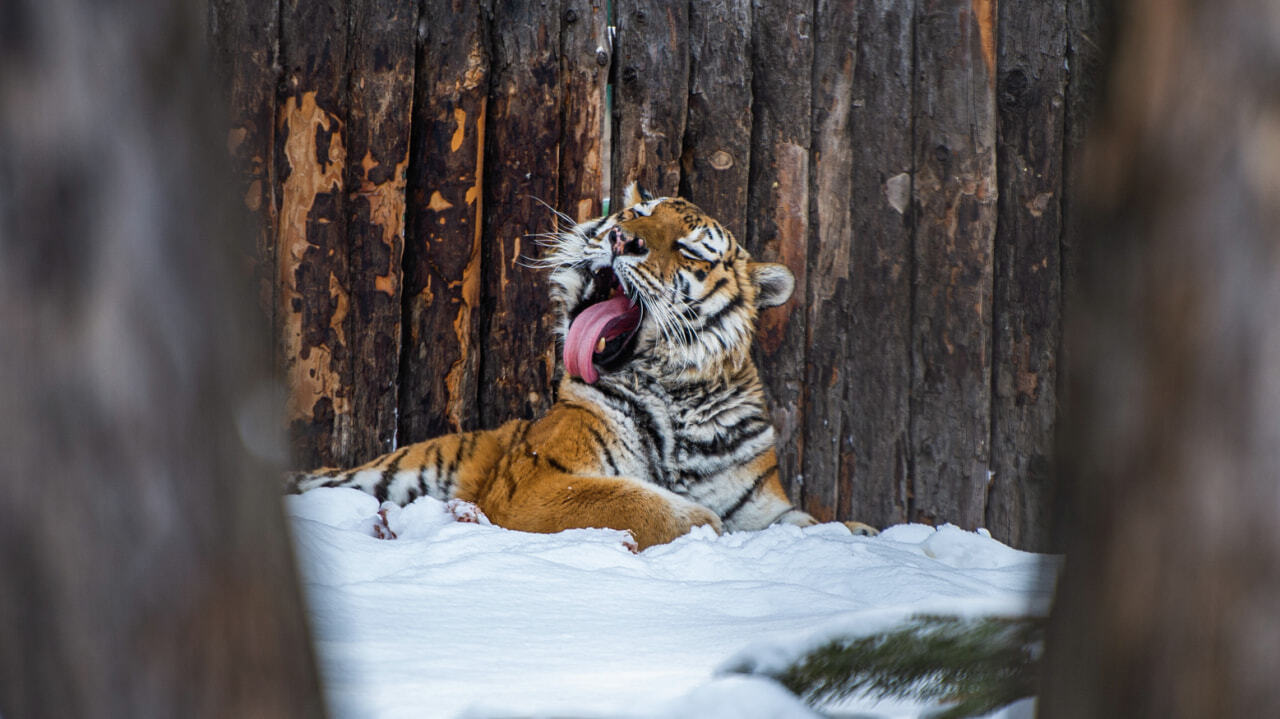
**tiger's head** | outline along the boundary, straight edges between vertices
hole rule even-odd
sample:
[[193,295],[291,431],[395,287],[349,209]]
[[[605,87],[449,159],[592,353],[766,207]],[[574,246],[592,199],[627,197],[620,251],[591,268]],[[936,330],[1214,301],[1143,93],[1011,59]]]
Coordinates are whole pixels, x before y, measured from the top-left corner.
[[626,209],[600,219],[576,225],[556,236],[544,262],[552,268],[552,300],[563,342],[565,372],[593,384],[601,375],[630,367],[666,377],[713,371],[722,366],[739,366],[748,361],[758,310],[786,303],[794,288],[794,276],[783,264],[754,262],[729,231],[688,201],[677,198],[651,198],[633,186],[627,190]]

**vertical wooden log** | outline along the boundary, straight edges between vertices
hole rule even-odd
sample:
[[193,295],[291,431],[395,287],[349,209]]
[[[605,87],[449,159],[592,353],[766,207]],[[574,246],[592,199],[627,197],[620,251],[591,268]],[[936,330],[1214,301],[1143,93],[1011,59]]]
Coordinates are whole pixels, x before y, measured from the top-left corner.
[[671,3],[658,0],[621,0],[616,4],[617,36],[614,95],[615,131],[613,135],[613,207],[617,207],[625,187],[632,182],[638,182],[656,196],[677,195],[680,187],[680,162],[687,115],[689,55],[687,3]]
[[999,540],[1024,548],[1046,550],[1049,536],[1049,503],[1052,492],[1052,454],[1057,406],[1058,353],[1061,337],[1061,223],[1066,70],[1066,9],[1055,4],[1025,5],[1006,2],[999,7],[998,100],[999,123],[998,150],[999,202],[995,246],[993,386],[991,460],[992,481],[986,511],[986,525]]
[[814,485],[801,489],[808,479],[801,476],[803,450],[801,430],[806,351],[805,312],[800,310],[807,296],[807,267],[809,232],[809,158],[811,131],[811,90],[813,63],[812,23],[809,10],[781,0],[756,0],[753,9],[753,79],[754,94],[747,247],[757,259],[782,262],[795,274],[796,286],[792,299],[780,308],[768,310],[761,316],[756,356],[761,368],[778,438],[778,454],[781,473],[792,497],[798,499],[806,510],[823,519],[835,518],[835,477],[814,477]]
[[404,260],[403,342],[400,379],[400,445],[444,434],[477,428],[479,413],[477,404],[480,348],[482,186],[489,65],[486,30],[480,6],[465,0],[423,0],[414,94],[406,245]]
[[349,157],[346,174],[351,311],[346,332],[353,355],[351,364],[352,460],[360,463],[393,449],[397,430],[397,379],[401,357],[402,262],[405,228],[406,186],[414,69],[414,41],[417,30],[417,5],[396,0],[351,0],[351,12],[347,138]]
[[720,221],[740,240],[746,239],[747,194],[751,154],[752,103],[751,42],[751,8],[749,0],[711,0],[689,4],[689,85],[688,116],[684,136],[680,194]]
[[555,230],[554,214],[538,201],[553,207],[557,204],[561,94],[559,63],[559,15],[545,12],[541,3],[500,1],[494,9],[492,74],[485,148],[486,156],[484,253],[486,269],[483,285],[488,320],[480,387],[482,424],[489,427],[514,417],[531,417],[548,409],[551,401],[551,380],[555,369],[554,344],[549,325],[547,292],[543,275],[527,266],[526,258],[537,257],[536,233]]
[[996,215],[995,148],[995,114],[996,0],[919,0],[916,19],[915,144],[914,196],[916,207],[912,414],[913,478],[912,520],[930,522],[949,521],[970,528],[982,525],[988,479],[990,428],[992,245]]
[[848,376],[849,315],[851,300],[850,272],[854,238],[852,224],[853,145],[850,129],[858,34],[858,11],[854,0],[821,0],[816,4],[814,21],[812,96],[811,209],[807,294],[804,299],[807,358],[801,420],[803,454],[801,458],[806,497],[817,498],[825,511],[824,519],[835,519],[839,510],[840,500],[842,454],[851,450],[844,426]]
[[[1062,284],[1064,307],[1070,307],[1072,300],[1070,294],[1076,269],[1075,248],[1083,239],[1079,213],[1072,210],[1083,188],[1080,155],[1100,98],[1097,86],[1105,76],[1105,59],[1113,43],[1112,34],[1115,23],[1109,14],[1116,12],[1112,4],[1097,0],[1068,0],[1066,7],[1067,16],[1066,63],[1069,70],[1065,97],[1063,186]],[[1070,350],[1064,346],[1062,355]]]
[[287,413],[295,459],[301,466],[346,465],[353,459],[351,394],[348,384],[351,362],[347,318],[350,311],[347,266],[346,218],[344,212],[344,180],[348,161],[342,115],[346,78],[347,3],[343,0],[283,3],[281,53],[285,74],[284,95],[277,120],[275,157],[280,184],[276,254],[277,268],[277,357],[283,367],[290,394]]
[[909,402],[911,377],[912,211],[911,197],[913,158],[912,129],[914,0],[877,0],[860,4],[851,129],[853,177],[849,202],[853,210],[853,245],[850,272],[850,299],[846,308],[849,324],[840,476],[839,515],[883,526],[908,519]]
[[[244,188],[233,188],[225,148],[227,129],[217,101],[198,4],[173,0],[141,0],[108,8],[93,0],[15,0],[0,8],[0,305],[6,308],[0,324],[0,425],[4,436],[0,467],[0,712],[9,718],[118,717],[319,717],[323,708],[277,489],[284,442],[269,391],[268,332],[243,263],[258,237],[241,212]],[[253,51],[246,23],[221,24],[214,47]]]
[[1054,607],[1039,711],[1052,719],[1092,717],[1280,717],[1280,522],[1280,312],[1280,100],[1274,68],[1280,67],[1280,7],[1262,0],[1187,1],[1138,0],[1124,4],[1107,96],[1086,153],[1080,275],[1070,320],[1070,398],[1060,457],[1068,501],[1067,563]]
[[611,58],[607,33],[608,20],[604,0],[563,0],[560,55],[563,86],[562,109],[563,140],[560,152],[558,209],[578,223],[602,215],[604,156],[605,91]]
[[279,3],[246,3],[235,0],[214,0],[210,5],[209,39],[221,95],[230,116],[226,145],[243,192],[243,208],[255,233],[255,255],[248,261],[253,267],[259,305],[265,317],[272,318],[275,312],[275,256],[276,204],[275,169],[273,161],[276,89],[278,84],[277,66],[279,47]]

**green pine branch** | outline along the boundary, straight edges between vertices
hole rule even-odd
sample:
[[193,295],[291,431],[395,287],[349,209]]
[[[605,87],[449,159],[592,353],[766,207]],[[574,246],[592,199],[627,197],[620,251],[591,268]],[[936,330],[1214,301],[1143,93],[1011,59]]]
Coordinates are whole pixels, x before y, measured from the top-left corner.
[[[956,719],[988,713],[1017,700],[1035,695],[1038,677],[1038,660],[1043,641],[1045,619],[1026,617],[994,617],[970,619],[951,616],[922,615],[911,618],[906,625],[892,630],[856,638],[837,638],[817,648],[779,672],[765,672],[813,706],[859,693],[879,697],[895,696],[949,704],[933,716],[937,719]],[[730,670],[750,674],[748,666]]]

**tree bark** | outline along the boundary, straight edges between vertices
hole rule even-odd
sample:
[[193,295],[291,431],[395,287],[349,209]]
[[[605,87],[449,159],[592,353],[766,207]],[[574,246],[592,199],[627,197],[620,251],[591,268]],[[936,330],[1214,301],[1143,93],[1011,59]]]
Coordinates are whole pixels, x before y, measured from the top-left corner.
[[911,114],[913,108],[914,2],[898,0],[881,0],[861,6],[851,128],[854,165],[850,201],[854,214],[854,244],[850,260],[849,349],[842,421],[840,516],[885,526],[908,520],[909,497],[911,352],[911,227],[915,215],[911,198],[913,140]]
[[351,81],[348,88],[346,133],[350,157],[346,173],[351,310],[346,331],[354,355],[351,368],[352,448],[353,463],[365,462],[391,450],[396,446],[398,381],[401,352],[401,324],[407,169],[409,161],[409,137],[415,65],[414,50],[417,16],[417,5],[396,0],[351,0],[350,53]]
[[930,523],[949,521],[971,529],[983,525],[988,476],[990,428],[992,245],[996,217],[995,148],[995,111],[996,1],[922,0],[917,4],[914,132],[915,274],[911,416],[912,464],[910,519]]
[[1135,0],[1126,5],[1106,96],[1109,101],[1085,156],[1080,290],[1073,293],[1068,416],[1060,457],[1068,523],[1067,563],[1055,607],[1041,705],[1047,717],[1200,717],[1280,715],[1280,613],[1280,526],[1274,517],[1280,500],[1280,233],[1280,97],[1275,80],[1280,63],[1280,12],[1273,3],[1251,0],[1217,2]]
[[602,215],[604,177],[604,123],[606,119],[605,95],[611,57],[607,35],[608,20],[604,0],[563,0],[561,37],[562,117],[563,136],[560,151],[558,209],[575,222],[583,222]]
[[560,28],[558,14],[543,12],[541,3],[501,1],[494,9],[490,94],[485,143],[486,158],[483,245],[485,268],[482,288],[487,316],[486,345],[482,363],[480,391],[481,426],[492,427],[512,418],[533,418],[550,407],[555,345],[548,316],[549,302],[544,275],[529,266],[528,259],[538,257],[536,236],[556,229],[553,209],[557,203],[562,83],[559,64]]
[[849,274],[854,242],[852,223],[853,137],[850,128],[857,55],[858,18],[856,3],[846,0],[822,0],[816,6],[812,90],[812,118],[810,240],[806,263],[809,278],[804,299],[806,359],[800,435],[803,454],[800,460],[806,498],[819,498],[825,519],[834,519],[839,511],[842,455],[853,450],[845,441],[844,412],[848,363]]
[[999,126],[997,174],[1000,182],[995,252],[993,385],[991,463],[992,478],[986,511],[986,527],[1000,540],[1026,549],[1048,550],[1049,501],[1052,495],[1052,457],[1057,400],[1058,352],[1061,345],[1061,251],[1065,107],[1067,18],[1065,8],[1055,4],[1028,5],[1006,2],[999,6],[998,100]]
[[465,0],[424,0],[419,12],[424,32],[417,47],[409,172],[402,325],[403,335],[399,387],[399,444],[403,445],[447,433],[479,429],[479,374],[482,282],[483,167],[489,74],[486,27],[479,7]]
[[[243,260],[261,237],[240,220],[245,192],[229,190],[233,173],[261,172],[266,160],[258,147],[227,162],[227,127],[217,110],[199,18],[188,3],[151,0],[108,9],[95,2],[19,0],[0,9],[0,293],[0,379],[6,390],[0,413],[5,448],[0,457],[0,713],[8,718],[320,716],[323,712],[276,486],[286,447],[270,381],[269,340]],[[256,112],[244,142],[259,142],[264,114]]]
[[756,351],[777,436],[779,470],[791,497],[820,519],[834,518],[834,478],[819,478],[816,486],[807,490],[803,474],[803,434],[806,340],[804,303],[807,296],[807,265],[810,237],[809,163],[811,146],[813,49],[811,8],[801,8],[781,0],[755,0],[753,7],[753,121],[746,247],[756,259],[784,263],[797,279],[791,301],[761,314]]
[[747,197],[751,150],[752,107],[751,30],[751,7],[748,0],[718,0],[689,4],[689,66],[688,117],[684,136],[680,193],[723,224],[740,240],[746,239]]
[[275,160],[280,183],[277,236],[277,354],[291,392],[287,412],[294,452],[302,466],[350,465],[353,458],[352,392],[350,384],[352,361],[348,317],[351,311],[345,205],[348,156],[345,133],[347,8],[346,0],[321,0],[296,4],[282,3],[281,58],[285,75],[284,96],[277,119]]
[[689,82],[688,5],[684,3],[670,3],[659,0],[624,0],[616,5],[618,36],[616,53],[614,153],[612,206],[618,208],[626,185],[634,181],[657,196],[676,196],[680,187],[680,169],[687,110]]
[[278,81],[280,7],[278,3],[246,3],[235,0],[212,0],[209,4],[209,40],[217,72],[219,95],[230,114],[226,143],[243,192],[243,208],[247,225],[256,229],[256,240],[253,254],[245,259],[253,267],[259,306],[264,317],[273,318],[276,312],[276,179],[274,155],[275,127],[275,100]]
[[852,255],[849,261],[849,285],[846,382],[841,413],[839,516],[884,526],[908,520],[909,405],[911,373],[912,207],[913,0],[880,0],[860,5],[850,133],[853,173],[849,202],[853,213]]

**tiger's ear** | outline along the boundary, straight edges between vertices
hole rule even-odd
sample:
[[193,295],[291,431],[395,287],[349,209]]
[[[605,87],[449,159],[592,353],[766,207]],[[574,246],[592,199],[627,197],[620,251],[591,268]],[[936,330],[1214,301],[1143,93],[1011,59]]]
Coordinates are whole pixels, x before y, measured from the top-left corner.
[[791,297],[795,283],[794,275],[785,265],[776,263],[752,262],[748,268],[751,279],[756,288],[756,304],[758,308],[765,308],[777,306],[784,303]]
[[633,181],[627,185],[624,191],[623,202],[623,207],[631,207],[654,199],[654,196],[647,190],[639,186],[637,182]]

